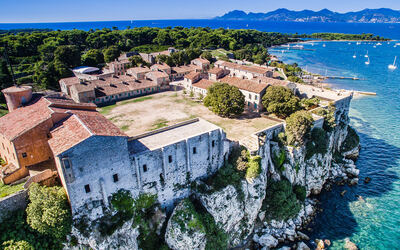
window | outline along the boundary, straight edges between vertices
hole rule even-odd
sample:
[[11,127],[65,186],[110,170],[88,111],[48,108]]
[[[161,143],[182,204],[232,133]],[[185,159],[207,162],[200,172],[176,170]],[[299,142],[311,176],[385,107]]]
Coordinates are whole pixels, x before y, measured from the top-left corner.
[[258,98],[257,94],[256,96],[255,94],[255,100],[259,99]]
[[196,154],[197,152],[197,151],[196,147],[193,147],[193,154]]
[[63,165],[65,169],[70,169],[71,165],[69,159],[67,158],[63,158],[62,161]]
[[86,193],[90,193],[91,192],[90,185],[88,184],[84,186],[85,190]]
[[114,182],[118,182],[119,181],[118,174],[114,174],[113,176],[113,180]]
[[169,155],[168,158],[168,162],[171,163],[172,161],[172,155]]
[[147,172],[148,169],[146,164],[144,164],[143,167],[143,172]]
[[215,147],[215,142],[216,141],[212,140],[212,147]]
[[22,157],[25,158],[27,157],[27,153],[25,151],[23,154],[22,152]]

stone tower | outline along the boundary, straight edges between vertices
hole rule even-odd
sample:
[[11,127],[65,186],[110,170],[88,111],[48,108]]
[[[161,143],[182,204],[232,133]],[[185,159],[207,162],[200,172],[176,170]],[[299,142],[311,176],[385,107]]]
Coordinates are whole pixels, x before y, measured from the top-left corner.
[[2,90],[3,95],[4,94],[7,104],[9,112],[11,112],[14,110],[27,103],[31,100],[32,96],[32,87],[28,86],[13,86]]

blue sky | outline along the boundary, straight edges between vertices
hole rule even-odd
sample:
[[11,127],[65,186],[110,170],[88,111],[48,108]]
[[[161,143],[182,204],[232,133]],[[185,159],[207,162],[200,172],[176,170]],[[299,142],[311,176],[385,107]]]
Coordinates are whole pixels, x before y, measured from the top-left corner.
[[80,21],[123,20],[180,19],[209,18],[224,14],[225,12],[236,9],[255,12],[265,12],[281,8],[287,8],[293,10],[299,10],[306,9],[319,10],[325,8],[340,12],[359,10],[366,8],[387,8],[400,9],[400,0],[199,0],[99,0],[0,0],[0,23],[21,22],[57,22]]

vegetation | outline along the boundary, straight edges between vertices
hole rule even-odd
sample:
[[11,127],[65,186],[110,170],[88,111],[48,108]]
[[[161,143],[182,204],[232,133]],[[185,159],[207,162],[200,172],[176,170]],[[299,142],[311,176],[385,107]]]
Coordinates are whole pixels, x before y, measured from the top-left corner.
[[60,240],[65,239],[66,235],[71,231],[72,217],[67,197],[63,188],[61,187],[50,187],[40,186],[34,183],[30,186],[29,195],[30,202],[26,210],[27,216],[27,221],[29,225],[40,233]]
[[310,137],[307,141],[306,146],[306,154],[305,159],[309,159],[315,154],[324,154],[327,152],[328,148],[328,137],[324,129],[319,128],[315,128],[311,130]]
[[350,151],[358,145],[359,145],[360,139],[356,131],[350,126],[348,126],[346,139],[345,140],[343,143],[341,148],[342,152]]
[[240,60],[244,60],[253,62],[257,64],[263,64],[269,61],[270,56],[266,48],[261,45],[257,44],[246,44],[245,46],[237,50],[233,53],[235,58],[236,59]]
[[[8,196],[17,192],[24,189],[23,188],[23,187],[25,183],[23,183],[15,185],[6,185],[1,182],[0,183],[0,198],[2,198]],[[1,157],[0,159],[0,163],[2,161]]]
[[316,97],[312,98],[309,98],[311,99],[305,98],[301,99],[300,103],[302,107],[306,110],[308,110],[313,109],[318,107],[320,102],[320,99]]
[[314,113],[325,118],[324,119],[323,127],[327,132],[331,132],[336,126],[336,122],[335,113],[336,109],[334,105],[332,104],[330,104],[327,108],[323,108],[317,109]]
[[224,117],[230,117],[234,116],[239,115],[244,111],[245,102],[245,98],[238,88],[225,83],[215,83],[209,88],[206,96],[204,100],[204,105],[212,111],[218,115]]
[[306,198],[306,188],[303,186],[299,185],[295,185],[294,187],[293,185],[293,191],[296,196],[296,198],[300,201],[304,202]]
[[298,111],[290,115],[286,120],[286,130],[287,140],[288,144],[296,146],[304,143],[305,137],[310,130],[313,124],[314,120],[309,112],[305,111]]
[[266,91],[265,95],[263,97],[262,102],[264,106],[268,112],[273,113],[279,117],[284,118],[288,117],[291,114],[295,112],[300,109],[300,102],[299,98],[295,96],[291,90],[285,87],[281,86],[270,86]]
[[281,149],[278,154],[273,154],[272,160],[276,169],[278,169],[280,171],[284,171],[284,167],[283,164],[285,163],[286,159],[286,151],[283,149]]
[[298,65],[297,63],[290,64],[286,64],[282,63],[273,62],[269,65],[275,67],[282,68],[285,74],[288,78],[288,80],[292,82],[303,83],[303,81],[300,76],[302,75],[303,71]]
[[[285,179],[280,180],[282,181],[271,181],[267,188],[266,193],[266,197],[270,197],[268,199],[264,199],[263,205],[263,209],[266,210],[267,219],[285,220],[285,221],[297,215],[301,208],[300,203],[289,181]],[[295,192],[299,191],[297,187]]]

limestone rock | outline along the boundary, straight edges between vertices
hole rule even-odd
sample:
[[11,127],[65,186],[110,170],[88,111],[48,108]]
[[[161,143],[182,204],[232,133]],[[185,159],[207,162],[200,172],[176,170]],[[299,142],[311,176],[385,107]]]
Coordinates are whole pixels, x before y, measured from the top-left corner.
[[295,249],[300,250],[310,250],[310,249],[304,242],[300,242],[297,244],[297,248]]
[[253,239],[253,240],[259,244],[264,247],[271,248],[276,247],[278,244],[279,243],[277,239],[271,235],[267,234],[260,236],[259,238],[256,234]]
[[346,238],[345,240],[345,244],[344,248],[348,249],[349,250],[358,250],[358,248],[355,243],[351,242],[349,238]]

